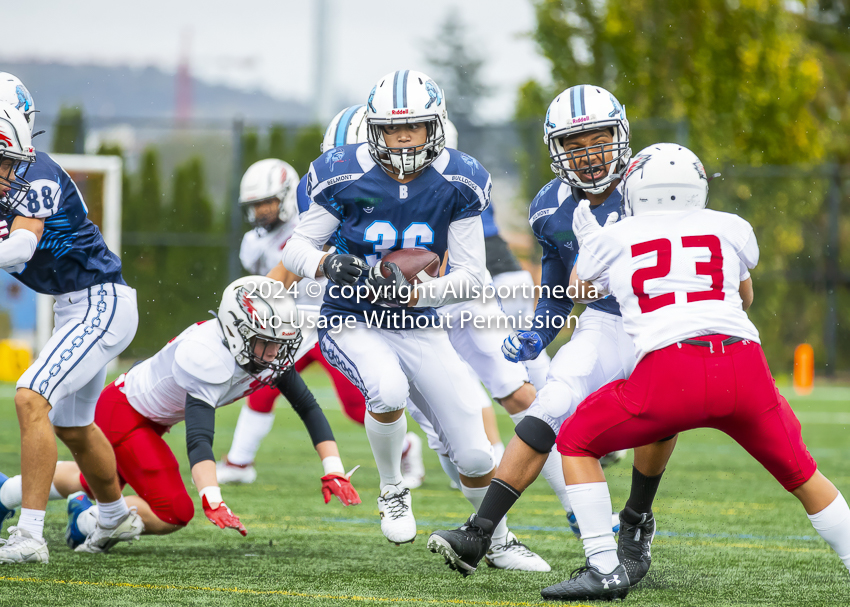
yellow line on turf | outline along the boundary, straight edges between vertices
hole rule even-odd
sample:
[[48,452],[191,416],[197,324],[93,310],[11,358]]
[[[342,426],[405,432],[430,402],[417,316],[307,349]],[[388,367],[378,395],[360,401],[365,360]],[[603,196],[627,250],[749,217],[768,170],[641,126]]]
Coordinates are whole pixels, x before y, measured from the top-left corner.
[[[312,594],[278,590],[260,590],[233,588],[146,584],[136,584],[120,582],[95,582],[71,580],[55,580],[6,576],[0,576],[0,581],[29,583],[126,588],[148,590],[171,590],[213,592],[259,595],[275,595],[298,598],[323,599],[360,602],[372,601],[379,602],[412,602],[426,604],[442,604],[477,605],[499,607],[528,607],[542,605],[550,605],[550,603],[536,602],[477,601],[458,599],[429,599],[413,597],[378,597]],[[571,604],[564,607],[593,607],[585,604]]]

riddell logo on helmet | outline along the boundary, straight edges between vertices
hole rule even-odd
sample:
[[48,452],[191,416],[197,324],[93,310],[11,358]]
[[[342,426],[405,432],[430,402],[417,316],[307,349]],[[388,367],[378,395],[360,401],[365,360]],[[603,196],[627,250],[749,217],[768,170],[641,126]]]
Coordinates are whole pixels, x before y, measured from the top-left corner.
[[392,110],[391,115],[405,115],[411,113],[409,109],[396,109]]
[[577,118],[573,118],[572,123],[573,124],[579,124],[590,121],[592,117],[585,115],[587,116],[582,116]]

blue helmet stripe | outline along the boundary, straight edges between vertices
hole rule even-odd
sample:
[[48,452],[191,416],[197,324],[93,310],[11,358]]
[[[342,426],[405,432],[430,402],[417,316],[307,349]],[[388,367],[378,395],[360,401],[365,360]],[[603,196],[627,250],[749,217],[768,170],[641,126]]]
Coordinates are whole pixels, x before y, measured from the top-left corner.
[[398,109],[398,96],[399,88],[398,84],[400,71],[396,71],[394,74],[393,89],[393,107]]
[[355,106],[352,106],[346,110],[338,122],[335,134],[334,142],[335,148],[346,144],[346,135],[351,123],[351,121],[354,115],[360,108],[365,107],[362,105]]
[[401,107],[406,108],[408,104],[407,101],[407,87],[409,72],[409,70],[404,70],[402,89],[403,96],[402,99],[403,103]]
[[580,108],[580,115],[586,115],[585,100],[585,86],[583,85],[579,87],[580,91],[579,90]]

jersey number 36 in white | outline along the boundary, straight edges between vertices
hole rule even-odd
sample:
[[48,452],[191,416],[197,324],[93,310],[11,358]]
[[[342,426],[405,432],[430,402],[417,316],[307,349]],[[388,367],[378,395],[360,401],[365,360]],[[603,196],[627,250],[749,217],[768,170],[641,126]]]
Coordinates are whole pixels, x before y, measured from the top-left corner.
[[[366,261],[371,265],[376,265],[379,259],[385,254],[396,247],[398,239],[398,230],[389,221],[375,221],[368,226],[364,232],[364,241],[374,244],[374,253],[366,256]],[[427,222],[412,222],[402,233],[402,243],[401,248],[426,248],[434,243],[434,231]]]

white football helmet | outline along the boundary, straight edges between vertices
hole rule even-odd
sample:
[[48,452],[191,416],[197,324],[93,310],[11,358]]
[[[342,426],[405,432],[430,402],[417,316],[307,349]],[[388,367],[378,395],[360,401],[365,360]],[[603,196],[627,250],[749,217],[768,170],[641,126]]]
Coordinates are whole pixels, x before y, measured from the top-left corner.
[[458,150],[458,133],[457,129],[451,120],[447,119],[444,125],[445,131],[445,147]]
[[[373,88],[368,98],[366,120],[370,154],[388,173],[397,173],[400,177],[420,171],[433,162],[445,147],[445,124],[448,119],[444,94],[438,85],[424,73],[410,70],[401,70],[386,75]],[[427,129],[426,144],[410,148],[390,148],[385,141],[382,127],[386,125],[424,123]]]
[[366,105],[354,105],[343,110],[334,117],[326,129],[320,149],[322,153],[333,148],[349,144],[365,143],[367,139],[365,115],[366,117]]
[[[248,221],[252,226],[271,229],[279,222],[286,223],[298,214],[297,196],[296,191],[299,180],[299,176],[292,166],[282,160],[274,159],[265,159],[252,164],[244,174],[240,184],[239,204],[245,210]],[[265,221],[255,215],[254,209],[255,205],[268,202],[273,199],[277,199],[279,203],[277,216]]]
[[[548,147],[552,161],[551,168],[561,180],[573,187],[595,194],[600,194],[619,177],[631,157],[629,145],[629,125],[624,108],[612,94],[603,88],[591,85],[578,85],[565,90],[555,98],[548,108],[544,125],[544,142]],[[566,151],[563,146],[563,139],[574,135],[609,128],[613,135],[613,143],[602,146],[595,146]],[[603,168],[606,174],[589,182],[583,181],[570,165],[570,161],[577,162],[580,157],[587,157],[588,175]],[[612,157],[608,162],[597,162],[606,153]]]
[[[270,385],[287,369],[294,365],[294,356],[302,341],[298,311],[293,298],[285,290],[282,283],[264,276],[245,276],[225,287],[217,317],[227,346],[239,366],[251,374],[256,375],[268,369],[274,369],[274,374],[261,380]],[[279,347],[273,360],[266,360],[265,353],[271,348]],[[262,351],[257,355],[258,343],[262,344]]]
[[23,114],[26,120],[31,136],[33,132],[35,115],[36,111],[33,99],[27,88],[23,84],[16,76],[6,72],[0,72],[0,102],[11,104]]
[[13,105],[0,102],[0,210],[8,212],[20,204],[24,203],[27,193],[30,189],[30,184],[25,178],[29,168],[36,158],[36,154],[31,141],[31,135],[24,116]]
[[661,143],[652,145],[640,151],[629,164],[624,175],[624,207],[626,216],[667,213],[706,208],[708,192],[708,179],[703,164],[693,152],[681,145],[672,143]]

